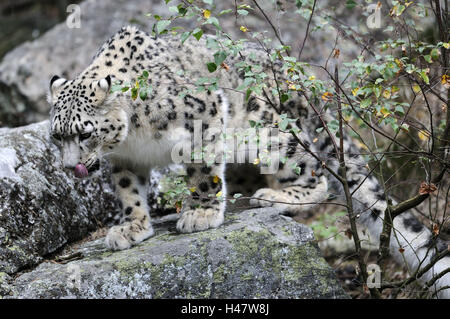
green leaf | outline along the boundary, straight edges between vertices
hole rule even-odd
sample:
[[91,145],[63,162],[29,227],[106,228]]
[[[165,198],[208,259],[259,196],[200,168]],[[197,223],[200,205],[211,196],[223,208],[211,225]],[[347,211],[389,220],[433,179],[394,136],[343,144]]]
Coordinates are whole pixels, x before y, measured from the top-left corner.
[[422,71],[419,73],[423,80],[426,84],[429,84],[429,78],[425,71]]
[[204,3],[210,5],[214,4],[213,3],[213,0],[203,0]]
[[211,73],[215,71],[216,71],[217,67],[217,65],[213,62],[209,62],[211,63],[207,63],[207,67],[209,72]]
[[156,25],[157,31],[159,33],[163,32],[171,23],[171,21],[169,20],[161,20],[159,21],[158,21]]
[[251,89],[247,89],[246,92],[245,101],[249,101],[248,100],[252,92],[252,90]]
[[397,107],[396,105],[395,111],[400,113],[404,114],[404,110],[402,106],[398,105]]
[[215,17],[211,17],[204,23],[207,24],[213,24],[216,28],[220,29],[220,27],[218,19]]
[[131,98],[134,100],[136,100],[138,93],[138,88],[135,87],[131,89]]
[[181,41],[184,45],[184,43],[190,35],[192,33],[190,32],[184,32],[181,36]]
[[294,57],[285,56],[282,58],[286,61],[291,62],[296,62],[296,58]]
[[333,120],[328,123],[328,127],[331,132],[336,133],[338,131],[339,127],[339,122],[337,120]]
[[424,58],[426,61],[426,62],[431,63],[433,62],[431,56],[432,55],[425,55]]
[[279,123],[279,128],[283,131],[285,131],[286,130],[289,123],[289,121],[288,121],[285,119],[280,122],[282,123]]
[[406,6],[402,5],[398,5],[396,9],[396,16],[400,16],[404,11],[406,8]]
[[111,93],[113,93],[117,91],[122,90],[122,86],[120,85],[113,85],[111,88]]
[[360,107],[363,108],[367,108],[371,103],[371,99],[367,98],[369,99],[365,99],[360,102]]
[[197,30],[196,28],[193,32],[193,36],[198,40],[200,40],[200,39],[202,36],[203,35],[203,31],[202,30],[197,28]]
[[178,12],[179,13],[184,16],[187,12],[187,9],[180,4],[180,5],[177,6]]
[[240,15],[247,16],[248,15],[248,11],[243,9],[239,10],[237,10],[237,13]]
[[145,90],[140,90],[140,94],[139,95],[141,100],[144,101],[146,100],[147,96],[147,91]]
[[282,103],[286,102],[289,98],[289,95],[288,95],[284,93],[281,95],[281,103]]
[[226,59],[227,55],[224,51],[219,51],[214,54],[214,60],[216,64],[217,65],[221,65],[224,61]]
[[435,61],[439,59],[439,50],[435,48],[433,49],[432,49],[430,54],[433,60],[435,60]]
[[246,77],[248,78],[245,78],[243,82],[237,89],[237,90],[241,90],[246,88],[251,85],[251,84],[255,82],[255,79],[251,77]]
[[148,78],[149,74],[149,72],[145,70],[144,70],[142,74],[142,75],[146,80]]
[[230,13],[234,10],[230,9],[225,9],[227,10],[222,10],[218,15],[220,16],[224,14]]
[[381,86],[378,85],[372,88],[373,92],[377,98],[379,98],[381,94]]
[[348,9],[352,9],[357,5],[355,1],[353,0],[347,0],[346,2],[346,6]]

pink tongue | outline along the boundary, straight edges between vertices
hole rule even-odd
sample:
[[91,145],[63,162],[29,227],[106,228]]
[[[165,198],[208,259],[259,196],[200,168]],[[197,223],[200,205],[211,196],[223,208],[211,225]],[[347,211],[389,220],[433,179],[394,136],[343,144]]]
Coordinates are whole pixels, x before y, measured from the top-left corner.
[[88,176],[88,171],[85,165],[80,163],[75,166],[74,175],[78,178],[83,178]]

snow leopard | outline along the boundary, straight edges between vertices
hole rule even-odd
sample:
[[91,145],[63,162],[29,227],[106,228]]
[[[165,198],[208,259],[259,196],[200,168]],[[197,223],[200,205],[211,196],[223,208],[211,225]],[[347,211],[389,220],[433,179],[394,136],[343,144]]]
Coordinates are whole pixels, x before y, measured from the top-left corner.
[[[121,29],[102,45],[87,68],[71,80],[55,76],[50,81],[48,99],[51,106],[51,137],[60,147],[64,167],[70,170],[81,164],[90,174],[98,169],[100,158],[107,158],[112,166],[112,177],[121,206],[120,224],[110,228],[105,240],[109,249],[122,250],[140,243],[154,234],[146,199],[149,171],[153,167],[169,165],[176,156],[184,156],[185,178],[191,195],[182,203],[181,213],[176,225],[178,232],[187,233],[220,227],[224,222],[227,200],[226,167],[230,164],[223,156],[228,150],[222,138],[228,127],[248,129],[261,122],[265,127],[279,128],[276,142],[259,151],[252,164],[268,169],[270,161],[261,160],[265,156],[276,160],[276,169],[270,174],[264,174],[268,187],[258,189],[251,197],[250,205],[262,207],[272,206],[282,213],[291,215],[312,210],[316,204],[325,201],[332,190],[342,197],[342,187],[326,168],[338,171],[339,163],[332,140],[323,127],[334,119],[331,113],[320,110],[321,117],[311,109],[307,95],[300,93],[287,99],[281,99],[279,92],[288,90],[288,81],[280,63],[272,60],[267,51],[248,42],[238,54],[228,56],[213,74],[216,79],[215,88],[198,90],[199,80],[213,77],[206,66],[213,58],[213,52],[207,45],[215,36],[205,35],[199,40],[191,37],[182,42],[178,36],[154,36],[130,26]],[[384,213],[388,204],[383,188],[369,171],[359,148],[346,134],[343,141],[349,190],[353,193],[354,207],[358,222],[368,228],[373,238],[379,238],[382,230]],[[406,260],[408,267],[413,270],[429,261],[439,252],[447,249],[447,244],[435,240],[431,232],[409,211],[395,218],[390,251],[398,260]],[[259,66],[266,75],[262,89],[248,93],[237,89],[246,79],[245,71],[236,66],[242,62]],[[144,72],[149,72],[146,80],[151,90],[145,99],[133,98],[130,90],[112,90],[112,85],[133,86]],[[194,160],[176,147],[183,146],[199,147],[200,142],[201,147],[214,146],[214,161]],[[449,269],[450,259],[448,255],[433,266],[421,279],[426,282],[436,274]],[[450,274],[447,273],[435,282],[437,288],[450,285]],[[450,288],[440,292],[440,296],[450,298]],[[290,124],[283,130],[279,125],[288,118]],[[199,142],[192,136],[199,131],[201,137]],[[248,159],[250,152],[244,150],[242,155]],[[334,141],[339,145],[340,141],[337,136]]]

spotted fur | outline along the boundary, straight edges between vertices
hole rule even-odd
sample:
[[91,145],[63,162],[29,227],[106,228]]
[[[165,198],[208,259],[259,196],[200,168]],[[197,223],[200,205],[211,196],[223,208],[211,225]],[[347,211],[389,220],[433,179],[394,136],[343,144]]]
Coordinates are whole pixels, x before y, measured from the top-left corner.
[[[280,121],[280,114],[287,113],[292,118],[300,118],[291,126],[300,130],[299,136],[301,144],[288,133],[280,132],[278,146],[281,158],[287,157],[287,162],[277,162],[279,169],[273,174],[265,176],[269,187],[257,190],[250,203],[256,206],[274,206],[282,212],[293,214],[313,209],[315,204],[325,200],[334,186],[339,185],[323,170],[322,161],[336,170],[338,164],[329,138],[324,131],[317,133],[323,124],[310,110],[301,95],[281,104],[271,88],[287,85],[279,64],[272,63],[265,52],[250,44],[237,57],[228,57],[225,62],[231,68],[221,68],[213,75],[219,78],[219,91],[195,91],[196,79],[211,76],[204,65],[213,59],[205,40],[188,39],[183,45],[178,37],[155,38],[133,27],[126,27],[111,37],[100,49],[89,66],[72,81],[55,77],[50,82],[49,101],[52,105],[51,118],[51,135],[62,146],[64,166],[70,168],[81,162],[91,171],[97,168],[99,158],[106,157],[113,163],[113,177],[123,209],[120,225],[111,228],[106,238],[106,244],[113,249],[125,249],[153,235],[149,212],[145,198],[149,168],[156,166],[164,166],[171,162],[177,145],[198,145],[190,139],[195,129],[195,120],[201,120],[203,133],[212,128],[224,129],[230,126],[248,129],[250,121],[262,121],[268,126],[276,126]],[[183,206],[183,212],[177,223],[179,232],[192,232],[220,226],[224,220],[225,202],[219,198],[227,195],[224,163],[212,161],[211,166],[204,162],[187,164],[186,176],[192,195]],[[349,138],[344,140],[350,189],[354,194],[358,221],[369,228],[374,239],[379,237],[382,227],[382,217],[387,205],[382,188],[373,176],[367,177],[366,163],[358,154],[359,150]],[[431,233],[408,212],[395,219],[391,251],[401,261],[404,257],[410,269],[415,270],[422,260],[426,264],[437,251],[431,243]],[[267,75],[267,88],[259,95],[253,93],[247,101],[242,93],[229,89],[239,87],[245,76],[233,66],[242,60],[260,65]],[[153,89],[146,101],[130,99],[130,92],[110,92],[112,83],[133,84],[145,69],[149,74],[148,83]],[[440,261],[421,279],[430,280],[433,275],[449,267],[450,262],[448,257]],[[218,147],[222,157],[228,148],[219,143],[219,134],[203,137],[206,145]],[[446,274],[435,283],[437,288],[450,285],[450,274]],[[448,288],[439,295],[449,298],[450,292]],[[342,196],[342,191],[338,188],[334,190],[336,196]],[[308,151],[314,152],[321,160],[317,161]],[[325,120],[331,120],[330,114],[325,113]],[[266,154],[274,154],[273,149],[268,149]],[[292,165],[301,169],[294,172]],[[245,150],[241,155],[249,158]],[[399,248],[404,251],[402,257]]]

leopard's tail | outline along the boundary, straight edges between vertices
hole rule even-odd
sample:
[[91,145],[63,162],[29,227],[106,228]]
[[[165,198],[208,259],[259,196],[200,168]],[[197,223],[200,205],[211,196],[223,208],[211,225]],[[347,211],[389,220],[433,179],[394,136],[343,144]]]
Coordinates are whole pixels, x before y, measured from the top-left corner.
[[[419,282],[426,287],[430,288],[434,296],[440,298],[450,298],[450,263],[449,244],[435,237],[430,230],[421,223],[412,213],[407,211],[394,218],[390,242],[390,252],[398,262],[406,266],[410,275],[415,276],[443,253],[444,257],[437,261],[431,268],[418,278]],[[385,193],[383,188],[375,177],[371,175],[366,167],[366,163],[360,155],[361,151],[350,138],[344,138],[344,148],[346,155],[347,178],[350,190],[353,194],[353,204],[355,213],[358,217],[357,222],[368,228],[372,240],[377,242],[383,229],[383,219],[387,204]],[[330,165],[337,171],[338,165],[333,149],[329,144],[319,147],[327,152]],[[341,184],[334,179],[330,184],[341,188],[335,193],[344,196]],[[396,204],[393,200],[392,205]]]

